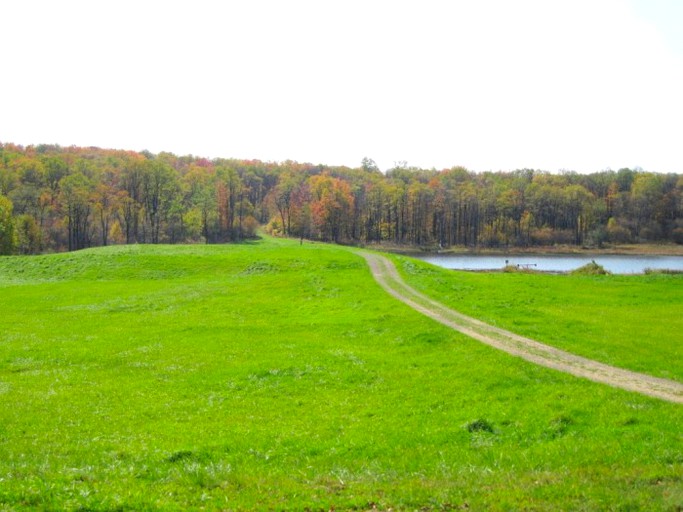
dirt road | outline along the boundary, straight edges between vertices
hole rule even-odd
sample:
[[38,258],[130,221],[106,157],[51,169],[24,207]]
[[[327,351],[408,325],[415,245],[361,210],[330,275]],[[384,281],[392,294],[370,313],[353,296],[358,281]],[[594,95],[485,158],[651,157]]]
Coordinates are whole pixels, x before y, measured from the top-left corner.
[[495,327],[457,312],[415,290],[401,279],[392,261],[378,254],[363,251],[359,253],[367,260],[375,280],[390,294],[419,312],[443,324],[479,341],[508,353],[539,365],[619,388],[677,403],[683,403],[683,384],[676,382],[618,368],[572,354]]

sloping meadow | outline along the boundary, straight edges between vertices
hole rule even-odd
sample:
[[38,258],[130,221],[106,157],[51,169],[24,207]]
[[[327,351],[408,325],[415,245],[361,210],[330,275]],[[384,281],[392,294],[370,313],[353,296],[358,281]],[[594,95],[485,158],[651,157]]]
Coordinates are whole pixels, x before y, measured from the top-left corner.
[[[364,261],[351,250],[325,245],[266,239],[256,243],[222,246],[135,246],[104,248],[51,256],[0,258],[0,509],[180,510],[203,507],[210,509],[459,509],[674,509],[683,503],[682,407],[582,380],[509,357],[441,326],[388,296],[373,280]],[[416,286],[458,288],[458,273],[404,272]],[[563,294],[562,275],[537,289],[537,294]],[[558,324],[557,338],[572,339],[580,321]],[[494,305],[479,303],[480,317],[495,317]],[[637,314],[621,320],[638,324]],[[500,280],[501,274],[480,279]]]

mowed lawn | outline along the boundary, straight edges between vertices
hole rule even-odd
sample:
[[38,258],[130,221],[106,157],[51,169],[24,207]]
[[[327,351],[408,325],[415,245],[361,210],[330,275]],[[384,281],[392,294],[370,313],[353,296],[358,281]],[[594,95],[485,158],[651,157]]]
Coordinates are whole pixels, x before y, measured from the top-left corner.
[[[683,407],[536,367],[473,341],[415,312],[386,294],[372,279],[364,260],[347,248],[269,239],[254,243],[224,246],[134,246],[105,248],[49,256],[0,258],[0,510],[156,510],[347,509],[596,510],[674,510],[683,505]],[[671,375],[681,376],[680,337],[673,330],[661,329],[642,340],[643,370],[662,375],[665,366],[652,353],[661,347],[661,331],[678,347],[669,353]],[[405,268],[407,279],[438,296],[464,279],[457,273]],[[554,336],[580,346],[584,315],[566,306],[570,320],[558,323]],[[655,293],[630,314],[618,316],[625,333],[651,318]],[[555,276],[537,290],[538,297],[566,295],[565,276]],[[586,352],[601,350],[616,360],[614,343],[591,336]],[[495,319],[498,313],[490,303],[463,303],[482,318]],[[677,276],[670,280],[641,278],[633,286],[670,288]],[[513,287],[504,275],[478,276],[494,288]],[[613,293],[614,311],[629,298]]]

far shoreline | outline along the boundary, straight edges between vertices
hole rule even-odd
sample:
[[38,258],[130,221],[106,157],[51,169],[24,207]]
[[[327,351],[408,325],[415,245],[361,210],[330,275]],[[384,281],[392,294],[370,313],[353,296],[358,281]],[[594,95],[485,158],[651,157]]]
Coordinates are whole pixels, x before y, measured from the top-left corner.
[[522,255],[595,255],[664,256],[683,256],[683,245],[677,244],[640,244],[606,245],[600,248],[565,245],[518,247],[500,247],[496,248],[456,246],[445,248],[404,246],[392,244],[365,244],[364,248],[409,256],[426,255]]

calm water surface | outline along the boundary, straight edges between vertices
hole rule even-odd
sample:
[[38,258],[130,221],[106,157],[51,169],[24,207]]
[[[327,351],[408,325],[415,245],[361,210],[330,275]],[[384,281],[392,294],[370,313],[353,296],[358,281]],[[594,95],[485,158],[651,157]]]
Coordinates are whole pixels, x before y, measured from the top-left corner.
[[500,270],[507,264],[543,271],[556,272],[567,272],[580,267],[594,260],[608,271],[617,274],[636,274],[643,273],[647,268],[656,269],[667,269],[683,271],[683,256],[646,256],[602,255],[502,255],[437,255],[418,256],[418,258],[428,262],[448,269],[471,270]]

